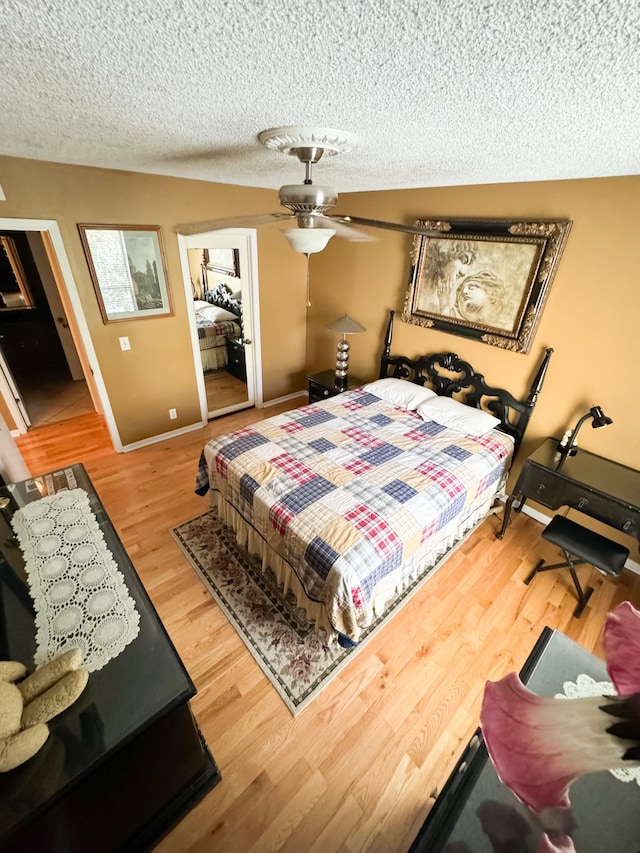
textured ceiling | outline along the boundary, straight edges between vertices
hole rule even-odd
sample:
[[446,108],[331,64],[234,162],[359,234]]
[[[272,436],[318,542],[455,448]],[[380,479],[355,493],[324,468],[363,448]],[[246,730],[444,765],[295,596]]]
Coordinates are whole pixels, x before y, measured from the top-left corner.
[[0,154],[272,188],[302,180],[304,170],[296,160],[260,146],[258,132],[279,125],[303,124],[348,130],[362,138],[356,151],[321,161],[314,180],[348,191],[639,174],[640,168],[640,2],[634,0],[532,0],[509,3],[493,0],[327,0],[323,3],[270,0],[5,0],[0,25],[3,45],[0,58]]

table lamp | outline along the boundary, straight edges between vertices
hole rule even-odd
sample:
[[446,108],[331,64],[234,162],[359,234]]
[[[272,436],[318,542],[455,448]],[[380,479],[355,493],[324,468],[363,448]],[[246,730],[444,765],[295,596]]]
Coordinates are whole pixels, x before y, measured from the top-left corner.
[[346,315],[341,317],[326,327],[329,331],[341,333],[342,339],[338,341],[336,356],[335,379],[336,387],[344,388],[347,384],[348,366],[348,358],[350,345],[346,338],[347,335],[361,333],[366,331],[365,327]]
[[592,428],[597,428],[604,427],[613,423],[612,419],[605,415],[600,406],[594,405],[589,411],[579,419],[575,427],[571,433],[566,444],[560,444],[558,449],[563,456],[574,456],[577,452],[577,448],[575,444],[579,430],[585,421],[590,417],[593,419]]

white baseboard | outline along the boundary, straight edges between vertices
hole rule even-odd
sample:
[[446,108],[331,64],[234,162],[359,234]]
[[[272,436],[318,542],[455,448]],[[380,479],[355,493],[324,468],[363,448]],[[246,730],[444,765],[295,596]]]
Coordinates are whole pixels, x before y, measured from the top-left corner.
[[122,452],[128,452],[139,449],[169,439],[183,435],[196,430],[201,429],[207,424],[199,422],[188,426],[148,438],[122,447]]
[[265,408],[280,404],[281,403],[296,399],[302,396],[308,396],[308,393],[305,391],[300,391],[292,394],[287,395],[264,402],[263,402],[261,406],[256,406],[256,408]]
[[[526,503],[522,510],[522,512],[540,522],[546,526],[550,522],[551,518],[538,510],[531,508]],[[630,559],[625,562],[625,568],[637,574],[640,574],[640,564]]]

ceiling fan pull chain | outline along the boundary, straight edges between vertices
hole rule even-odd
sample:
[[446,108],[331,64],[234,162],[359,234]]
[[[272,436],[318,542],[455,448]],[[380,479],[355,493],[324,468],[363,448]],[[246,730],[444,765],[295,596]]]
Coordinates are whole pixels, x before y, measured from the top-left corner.
[[311,307],[310,294],[310,282],[309,259],[309,254],[305,252],[306,262],[306,306],[307,308]]

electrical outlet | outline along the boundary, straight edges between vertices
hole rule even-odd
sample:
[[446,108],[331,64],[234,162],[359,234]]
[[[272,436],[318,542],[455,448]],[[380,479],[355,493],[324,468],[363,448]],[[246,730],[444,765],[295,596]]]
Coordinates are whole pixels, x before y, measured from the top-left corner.
[[177,419],[177,411],[175,408],[171,408],[169,411],[169,415],[170,419]]
[[127,351],[131,349],[130,342],[128,337],[120,337],[119,340],[120,346],[122,351]]

